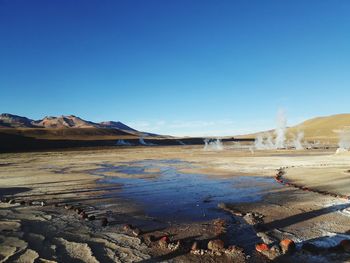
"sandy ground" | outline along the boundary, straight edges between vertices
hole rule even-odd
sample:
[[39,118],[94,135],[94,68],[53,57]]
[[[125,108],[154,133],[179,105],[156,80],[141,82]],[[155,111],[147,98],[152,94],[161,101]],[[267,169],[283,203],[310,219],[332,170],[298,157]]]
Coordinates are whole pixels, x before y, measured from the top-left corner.
[[[279,167],[286,167],[284,176],[285,180],[314,189],[326,190],[334,194],[350,195],[350,155],[346,153],[335,155],[333,150],[323,151],[260,151],[253,153],[248,150],[236,149],[226,147],[224,151],[203,151],[202,147],[178,146],[176,147],[142,147],[102,150],[1,154],[0,159],[0,195],[14,199],[12,204],[0,202],[0,262],[155,262],[164,261],[187,262],[265,262],[266,258],[250,253],[243,254],[239,251],[217,255],[207,254],[203,256],[188,253],[194,236],[204,242],[217,237],[227,238],[222,230],[219,234],[214,221],[160,227],[154,219],[145,217],[141,207],[131,201],[120,198],[116,194],[112,199],[105,194],[122,192],[122,186],[97,183],[99,177],[88,172],[103,165],[151,159],[180,159],[193,163],[193,168],[183,168],[182,172],[195,173],[202,173],[214,178],[227,178],[240,175],[274,177]],[[250,203],[227,204],[228,208],[246,213],[253,212],[263,215],[263,231],[269,238],[279,240],[289,237],[299,245],[309,241],[329,246],[347,238],[350,230],[350,210],[348,200],[285,186],[266,193],[262,200]],[[345,253],[329,254],[322,253],[310,254],[301,251],[292,256],[276,258],[282,262],[346,262],[349,254]],[[162,248],[158,243],[151,241],[164,235],[170,236],[173,243],[181,241],[183,249]],[[87,216],[95,216],[94,220],[82,220],[76,212],[64,204],[70,204],[85,211]],[[137,236],[124,227],[125,223],[142,227],[143,234]],[[45,201],[44,207],[37,203],[30,206],[21,202]],[[238,236],[235,242],[239,246],[238,240],[244,243],[244,238]],[[102,221],[108,219],[108,226],[102,227]],[[120,174],[106,174],[110,176],[127,176]]]

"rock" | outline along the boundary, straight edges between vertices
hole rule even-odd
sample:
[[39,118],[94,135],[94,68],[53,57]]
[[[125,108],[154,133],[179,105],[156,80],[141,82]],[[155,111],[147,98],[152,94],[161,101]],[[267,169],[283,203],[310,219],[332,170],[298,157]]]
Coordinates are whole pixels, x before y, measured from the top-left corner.
[[258,243],[255,247],[256,251],[260,252],[267,251],[269,250],[269,246],[268,245],[264,243],[260,243],[259,245]]
[[293,240],[287,239],[283,239],[280,243],[280,248],[281,246],[282,252],[283,254],[290,253],[294,252],[296,248],[295,242]]
[[257,244],[255,248],[256,248],[257,251],[271,260],[273,260],[279,256],[281,255],[281,251],[279,247],[276,245],[275,245],[270,248],[269,247],[267,244],[263,243],[259,244]]
[[130,231],[132,228],[132,226],[128,224],[126,224],[123,226],[123,230],[126,231]]
[[169,243],[169,238],[166,236],[164,236],[160,238],[158,242],[159,246],[162,248],[167,248]]
[[350,252],[350,241],[349,239],[345,239],[340,242],[340,246],[344,252]]
[[75,208],[74,211],[79,214],[81,214],[84,210],[81,208]]
[[73,206],[68,204],[65,204],[64,207],[66,210],[70,210],[73,209]]
[[132,229],[132,234],[137,237],[138,236],[141,234],[141,230],[137,228],[133,228],[135,229]]
[[80,218],[83,219],[87,219],[88,217],[88,215],[84,212],[83,211],[80,215]]
[[100,222],[102,227],[104,227],[108,225],[108,219],[106,218],[102,218]]
[[169,243],[168,245],[168,249],[172,250],[176,250],[180,248],[181,244],[181,242],[179,240],[175,243]]
[[272,246],[266,256],[270,259],[272,260],[282,255],[282,252],[279,246],[277,245],[273,245],[275,246]]
[[219,251],[223,249],[224,247],[224,241],[220,240],[221,239],[218,239],[214,240],[210,240],[208,243],[208,249],[215,252],[215,251]]
[[227,252],[232,253],[234,253],[241,252],[239,253],[243,252],[243,249],[237,246],[233,245],[232,245],[228,247],[226,251]]
[[200,249],[199,248],[198,242],[196,241],[192,244],[191,249],[193,251]]
[[263,219],[263,216],[257,213],[252,213],[250,212],[248,213],[243,217],[246,222],[251,225],[255,225],[259,223],[262,223],[263,222],[262,217]]
[[274,243],[276,241],[274,240],[269,236],[265,233],[263,232],[259,232],[258,231],[257,236],[261,238],[264,243],[269,245],[270,244]]

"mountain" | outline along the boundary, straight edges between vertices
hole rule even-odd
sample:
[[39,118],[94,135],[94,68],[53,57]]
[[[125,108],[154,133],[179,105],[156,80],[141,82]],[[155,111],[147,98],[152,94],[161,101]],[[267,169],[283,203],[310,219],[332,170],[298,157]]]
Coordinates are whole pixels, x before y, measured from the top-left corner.
[[40,120],[33,120],[28,118],[6,113],[0,115],[0,128],[44,128],[55,129],[78,128],[91,128],[114,129],[136,133],[139,132],[138,131],[118,121],[109,121],[98,123],[91,122],[78,117],[73,115],[61,116],[56,117],[52,116],[47,116]]
[[0,114],[0,128],[33,128],[36,126],[32,124],[34,121],[25,117],[23,117],[6,113],[2,114]]
[[73,115],[67,115],[69,116],[64,116],[54,117],[48,116],[41,120],[37,121],[34,122],[35,126],[39,127],[50,128],[96,128],[100,125],[89,121],[87,121]]
[[103,128],[118,129],[126,131],[137,132],[139,132],[138,131],[126,125],[121,122],[109,121],[105,121],[107,122],[103,122],[99,123],[99,126]]

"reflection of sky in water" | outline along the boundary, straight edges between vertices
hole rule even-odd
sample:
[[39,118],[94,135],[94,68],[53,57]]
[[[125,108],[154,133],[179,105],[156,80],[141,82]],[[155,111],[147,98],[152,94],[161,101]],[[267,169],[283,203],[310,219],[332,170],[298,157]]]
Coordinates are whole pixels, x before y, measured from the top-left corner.
[[[216,218],[222,215],[222,211],[217,210],[217,204],[221,202],[246,202],[259,201],[268,190],[279,187],[281,187],[270,178],[247,176],[234,176],[231,178],[210,178],[204,175],[198,174],[189,174],[178,172],[178,167],[184,168],[192,166],[190,164],[179,160],[145,160],[145,161],[126,163],[116,166],[106,164],[92,173],[102,175],[106,172],[114,172],[130,175],[129,178],[122,178],[106,176],[100,181],[104,183],[115,183],[122,184],[122,191],[118,195],[135,201],[143,205],[145,210],[148,215],[163,219],[175,221],[188,219],[195,220]],[[153,179],[137,178],[132,178],[132,175],[155,175]],[[153,171],[159,168],[159,172]]]

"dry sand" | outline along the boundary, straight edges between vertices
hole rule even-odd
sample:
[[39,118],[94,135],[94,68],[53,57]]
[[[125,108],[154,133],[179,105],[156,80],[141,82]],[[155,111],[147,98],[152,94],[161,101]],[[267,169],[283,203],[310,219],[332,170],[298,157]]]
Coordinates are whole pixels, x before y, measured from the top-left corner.
[[[122,228],[125,223],[136,225],[152,225],[152,219],[146,218],[141,207],[133,202],[118,197],[118,192],[122,190],[121,186],[97,183],[99,177],[88,172],[105,164],[113,164],[152,159],[180,159],[193,163],[193,168],[184,167],[179,170],[185,172],[206,174],[210,177],[228,178],[240,175],[273,177],[279,167],[287,167],[284,179],[315,189],[320,189],[343,195],[350,195],[350,178],[347,173],[350,168],[350,154],[334,155],[334,151],[260,151],[253,153],[246,150],[227,148],[223,151],[203,151],[202,147],[180,146],[178,147],[142,147],[102,150],[52,152],[2,154],[0,158],[0,194],[8,196],[18,201],[44,201],[48,204],[31,206],[4,203],[0,203],[0,262],[152,262],[152,257],[154,261],[207,262],[246,262],[264,262],[265,258],[254,256],[250,259],[241,253],[217,256],[213,255],[201,256],[191,255],[187,250],[180,252],[162,248],[148,240],[151,234],[159,237],[166,234],[184,242],[191,237],[200,235],[202,240],[208,240],[216,236],[212,222],[195,222],[158,229],[154,228],[146,233],[136,237]],[[274,239],[290,238],[299,243],[308,241],[335,243],[347,237],[350,226],[348,207],[349,202],[339,198],[301,190],[291,187],[281,187],[265,194],[262,200],[250,203],[227,204],[228,207],[245,212],[257,212],[264,216],[265,233]],[[344,262],[349,254],[319,256],[299,254],[285,258],[279,258],[283,262],[293,262],[297,259],[306,262]],[[88,215],[97,216],[95,221],[81,220],[76,213],[63,207],[66,202],[83,208]],[[102,227],[100,221],[106,217],[111,223],[106,227]],[[117,193],[113,198],[107,197],[105,193]],[[107,174],[107,176],[129,176],[125,174]]]

